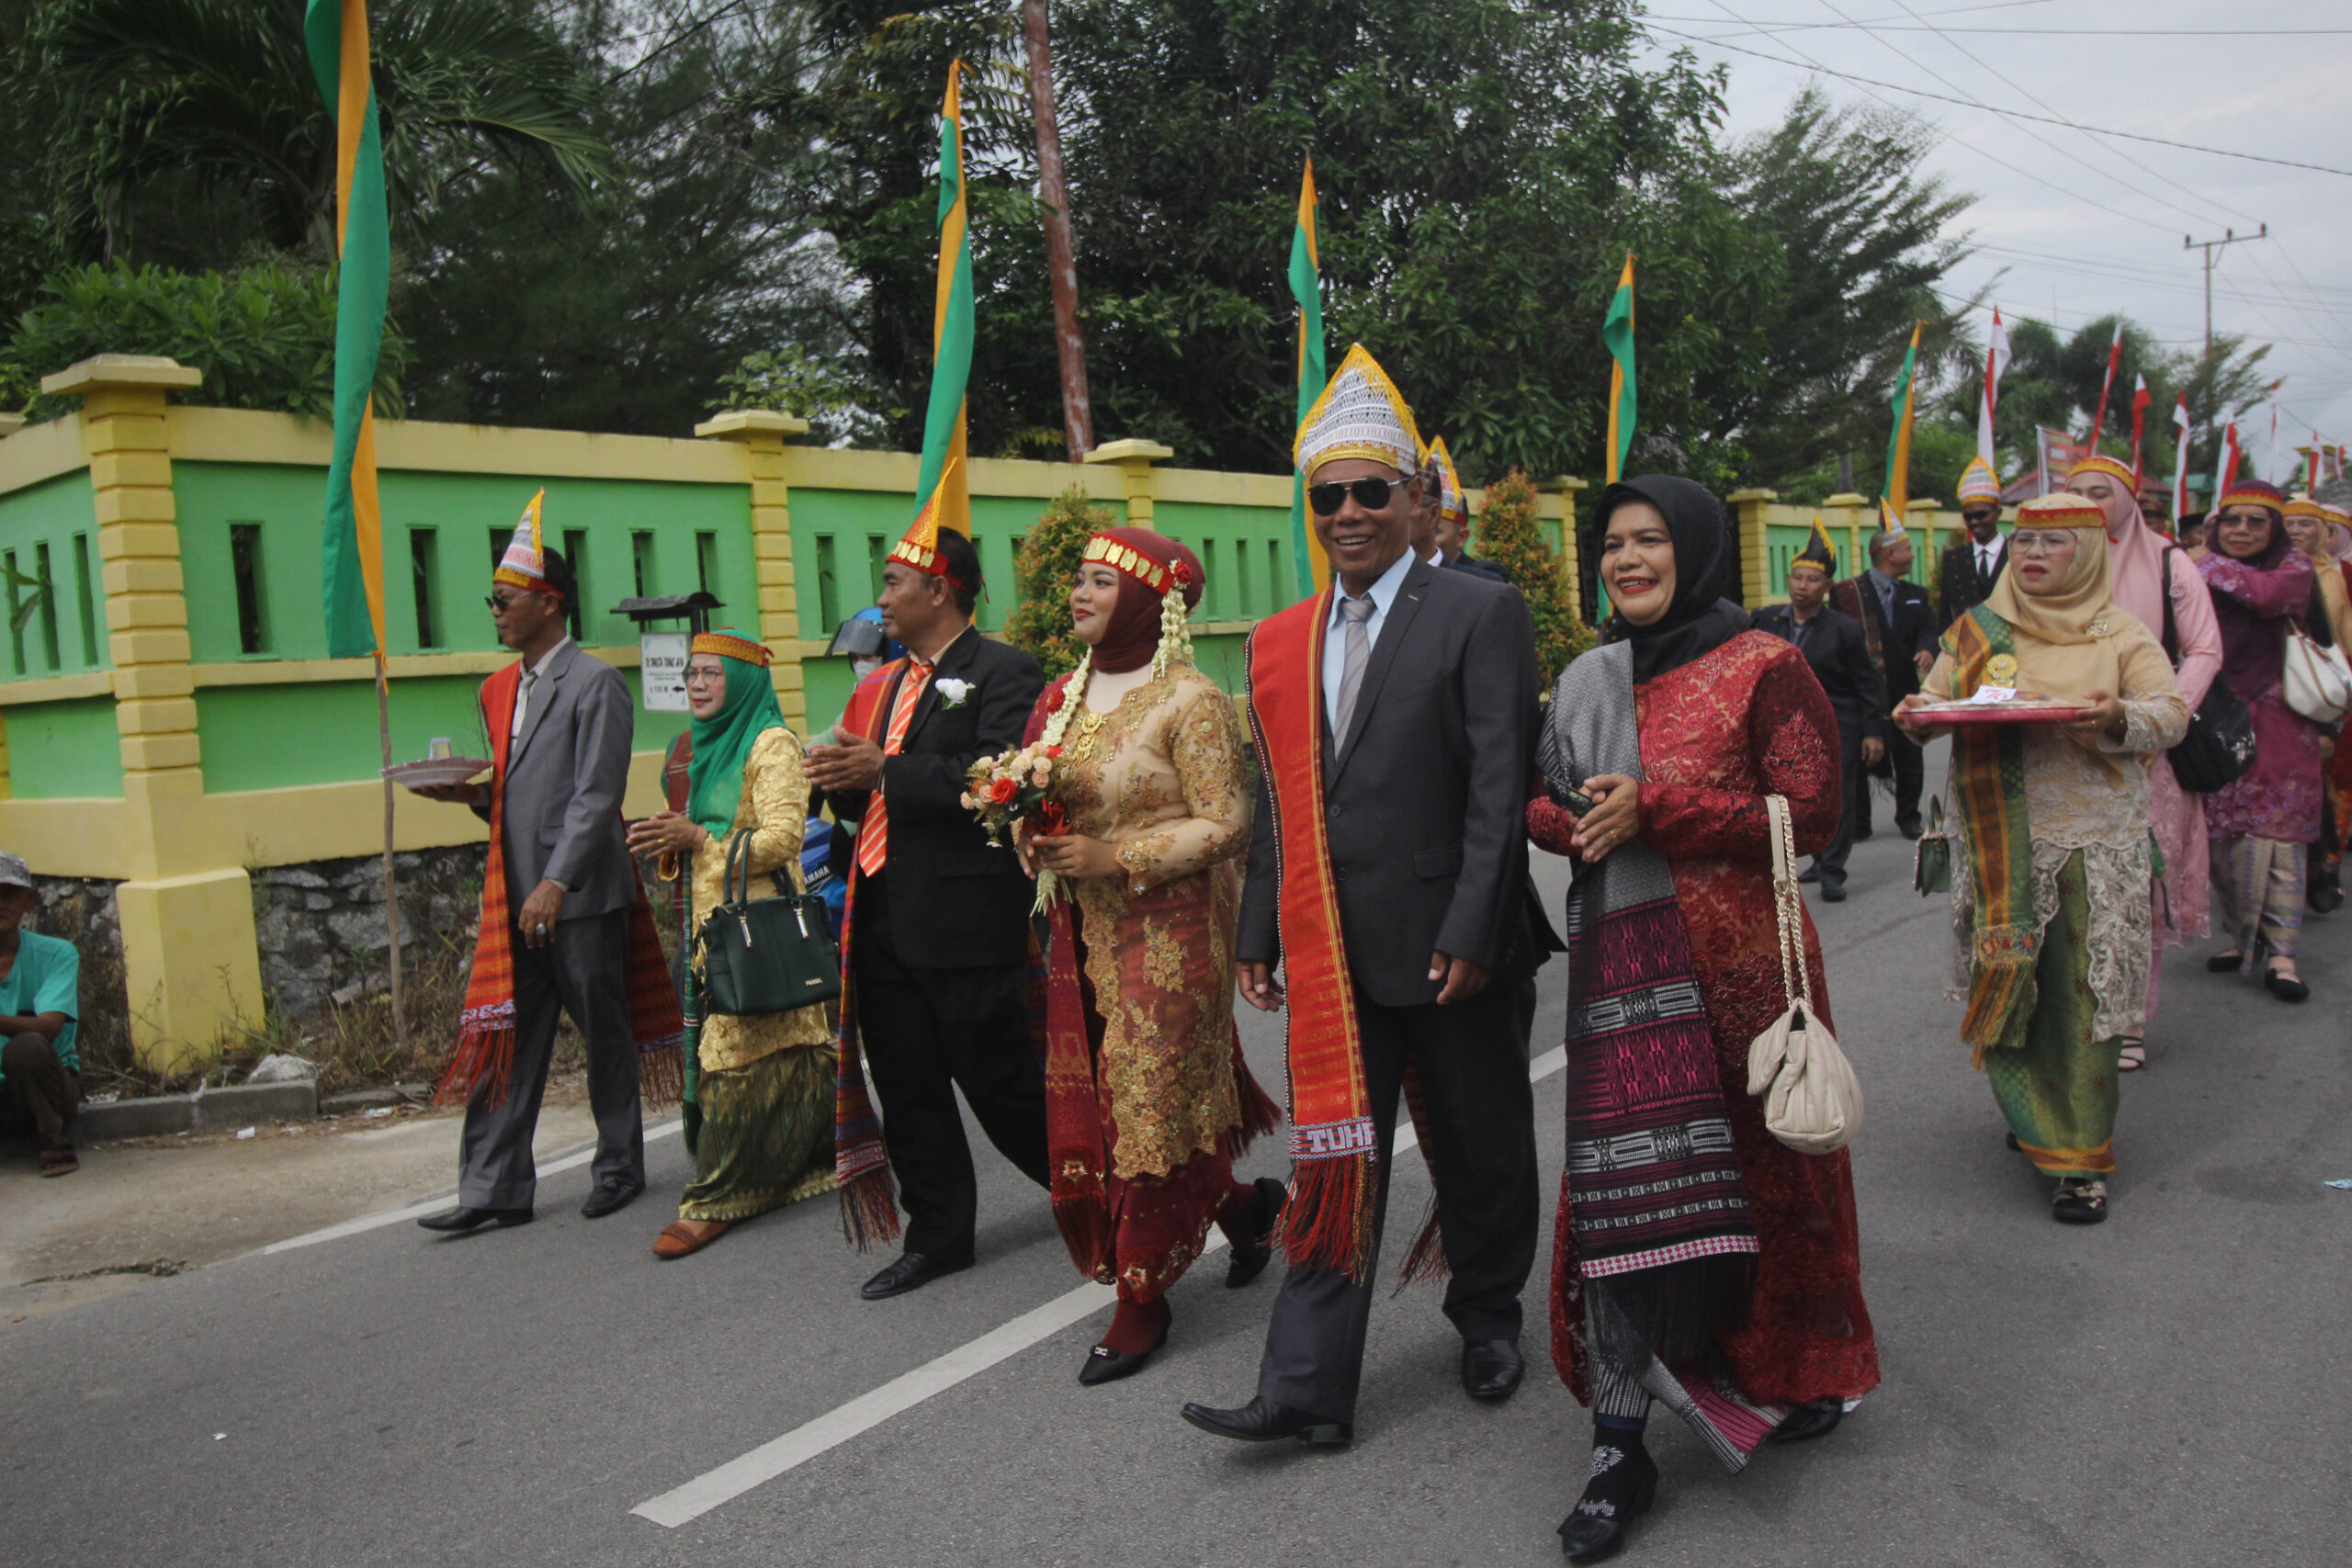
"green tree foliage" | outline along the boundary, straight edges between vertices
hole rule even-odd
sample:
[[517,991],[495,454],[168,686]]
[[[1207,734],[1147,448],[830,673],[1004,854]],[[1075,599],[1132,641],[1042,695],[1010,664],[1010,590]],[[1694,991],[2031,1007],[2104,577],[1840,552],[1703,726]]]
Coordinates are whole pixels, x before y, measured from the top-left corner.
[[1015,563],[1016,606],[1003,627],[1006,639],[1037,658],[1050,682],[1075,668],[1084,649],[1073,634],[1069,601],[1086,541],[1097,533],[1117,525],[1117,520],[1106,508],[1090,502],[1081,489],[1074,488],[1054,498],[1021,543]]
[[1543,687],[1547,693],[1569,660],[1594,645],[1595,634],[1570,608],[1570,586],[1563,559],[1547,537],[1538,513],[1538,491],[1524,471],[1512,470],[1486,488],[1475,529],[1476,554],[1503,569],[1527,599],[1533,624]]
[[[62,275],[46,286],[42,301],[25,314],[0,355],[0,407],[27,407],[36,419],[61,412],[67,401],[38,396],[40,378],[99,353],[166,355],[202,371],[204,380],[192,400],[215,406],[272,410],[331,419],[337,288],[333,271],[268,260],[229,273],[187,274],[153,266],[93,266]],[[397,332],[386,333],[374,391],[379,409],[395,415],[401,407],[400,378],[409,347]]]

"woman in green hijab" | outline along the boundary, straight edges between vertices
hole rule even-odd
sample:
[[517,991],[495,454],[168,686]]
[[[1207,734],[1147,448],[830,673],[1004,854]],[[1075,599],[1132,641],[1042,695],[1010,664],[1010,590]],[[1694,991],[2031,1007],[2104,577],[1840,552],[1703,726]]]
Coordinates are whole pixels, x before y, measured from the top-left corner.
[[[822,1004],[774,1015],[697,1017],[701,966],[698,955],[690,972],[686,1098],[688,1141],[696,1168],[682,1197],[679,1220],[665,1226],[652,1247],[658,1258],[680,1258],[706,1247],[733,1223],[833,1189],[834,1032]],[[686,679],[693,747],[686,811],[657,813],[629,829],[632,852],[661,856],[664,879],[675,879],[684,864],[689,931],[722,900],[729,853],[744,835],[753,898],[775,896],[775,874],[800,891],[799,853],[808,803],[801,742],[786,726],[768,675],[769,649],[735,632],[699,634],[691,646]]]

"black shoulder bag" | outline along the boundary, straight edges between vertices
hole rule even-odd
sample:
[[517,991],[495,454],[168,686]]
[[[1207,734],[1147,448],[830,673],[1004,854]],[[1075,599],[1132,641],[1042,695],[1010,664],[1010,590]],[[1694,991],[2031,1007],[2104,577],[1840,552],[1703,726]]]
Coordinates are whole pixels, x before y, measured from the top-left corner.
[[751,897],[748,854],[751,832],[734,835],[722,879],[722,903],[704,919],[697,939],[706,964],[700,998],[706,1015],[755,1016],[780,1013],[837,998],[841,990],[841,962],[821,897],[795,893],[781,873],[771,874],[777,896],[754,901]]
[[[2204,699],[2191,715],[2185,737],[2167,752],[2177,779],[2184,790],[2202,794],[2213,793],[2238,780],[2254,763],[2257,746],[2248,709],[2218,671]],[[2167,545],[2163,554],[2163,648],[2176,672],[2181,661],[2173,597],[2171,561],[2178,547]]]

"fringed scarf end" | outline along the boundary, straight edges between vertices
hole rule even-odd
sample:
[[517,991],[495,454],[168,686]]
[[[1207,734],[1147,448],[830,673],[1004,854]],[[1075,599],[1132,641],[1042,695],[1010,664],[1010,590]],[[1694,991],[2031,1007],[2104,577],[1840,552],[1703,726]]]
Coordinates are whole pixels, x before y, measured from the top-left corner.
[[1392,1294],[1400,1293],[1408,1286],[1425,1281],[1443,1280],[1450,1276],[1450,1262],[1444,1251],[1435,1197],[1433,1193],[1427,1204],[1417,1237],[1403,1261]]
[[504,1025],[469,1030],[461,1034],[455,1055],[435,1089],[433,1103],[440,1109],[468,1104],[479,1099],[487,1110],[502,1105],[508,1095],[516,1033],[511,1022]]
[[684,1050],[681,1043],[673,1042],[640,1051],[638,1061],[640,1098],[647,1107],[660,1107],[683,1103],[685,1090]]
[[1106,1284],[1114,1280],[1114,1238],[1108,1206],[1098,1180],[1090,1190],[1056,1195],[1051,1202],[1052,1214],[1072,1260],[1081,1275]]
[[1366,1152],[1296,1162],[1287,1201],[1279,1223],[1276,1242],[1293,1265],[1333,1269],[1360,1283],[1368,1279],[1373,1247],[1370,1196],[1373,1176],[1373,1154]]
[[901,1234],[892,1179],[887,1164],[853,1175],[836,1170],[844,1238],[861,1254],[874,1246],[896,1241]]

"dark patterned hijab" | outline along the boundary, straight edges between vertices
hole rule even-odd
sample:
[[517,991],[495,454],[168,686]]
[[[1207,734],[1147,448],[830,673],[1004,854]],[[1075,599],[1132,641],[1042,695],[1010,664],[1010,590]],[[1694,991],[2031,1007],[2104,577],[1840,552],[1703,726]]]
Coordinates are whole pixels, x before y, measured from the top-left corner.
[[1613,612],[1603,629],[1605,640],[1631,642],[1634,682],[1645,682],[1706,656],[1749,627],[1749,616],[1738,604],[1724,597],[1731,555],[1729,525],[1720,502],[1704,486],[1677,476],[1650,475],[1609,485],[1600,496],[1596,534],[1603,533],[1616,508],[1637,501],[1653,506],[1665,517],[1675,552],[1677,583],[1666,614],[1649,626],[1636,626]]

